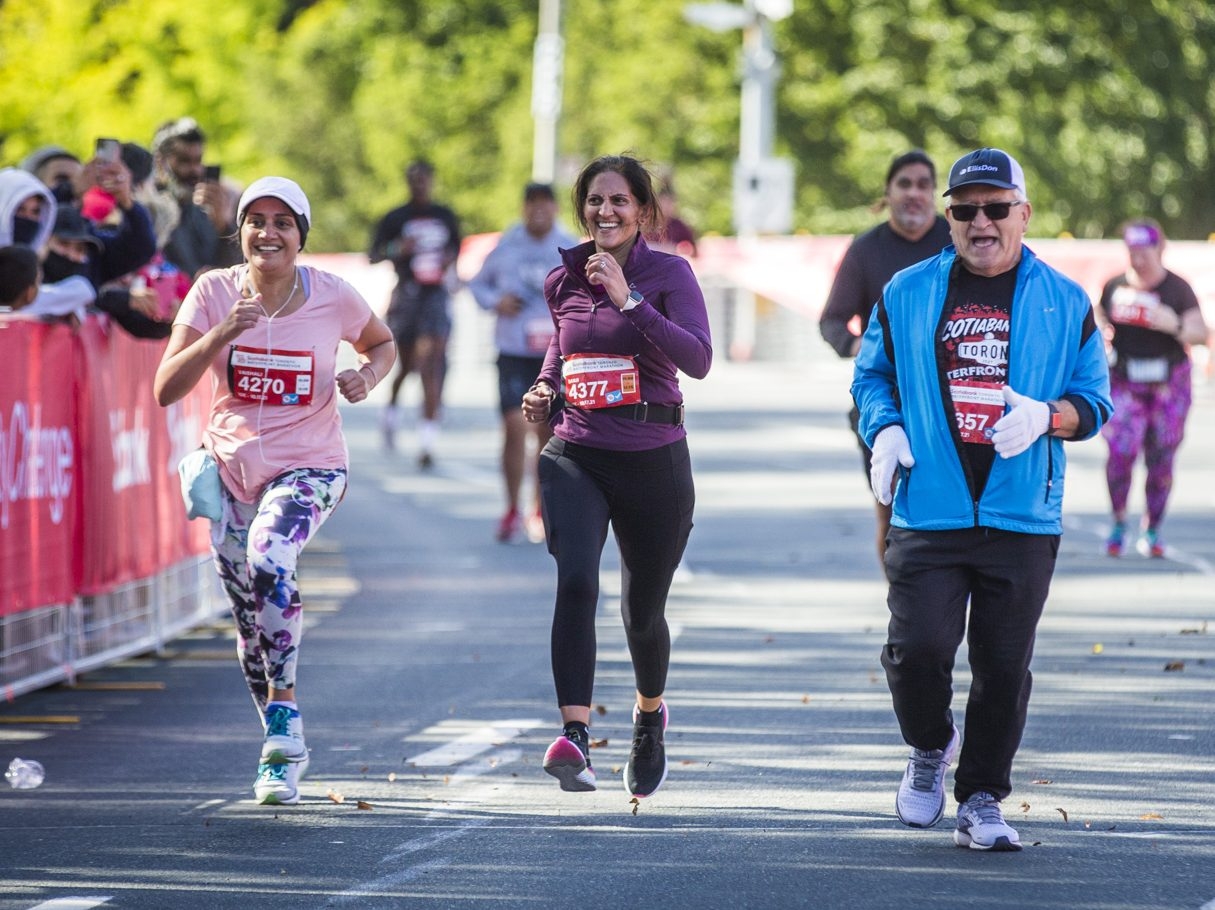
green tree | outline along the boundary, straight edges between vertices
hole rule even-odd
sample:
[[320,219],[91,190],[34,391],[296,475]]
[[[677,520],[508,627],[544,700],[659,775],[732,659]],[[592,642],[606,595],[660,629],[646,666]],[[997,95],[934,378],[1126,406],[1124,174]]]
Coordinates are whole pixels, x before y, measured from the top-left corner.
[[[437,167],[437,193],[459,213],[467,231],[496,229],[519,216],[519,189],[532,170],[531,61],[538,5],[536,0],[253,0],[236,5],[199,4],[187,0],[2,0],[0,15],[0,161],[11,164],[39,145],[55,142],[84,155],[99,134],[148,143],[160,122],[188,113],[209,133],[208,157],[242,182],[272,172],[297,177],[311,194],[316,222],[311,249],[363,249],[376,218],[404,198],[403,167],[414,157],[427,156]],[[1156,215],[1174,238],[1206,237],[1212,231],[1215,8],[1203,0],[1072,0],[1051,6],[1022,0],[797,0],[793,14],[774,28],[780,62],[777,150],[797,165],[795,228],[820,233],[849,232],[868,227],[890,157],[913,146],[924,147],[944,171],[956,156],[981,144],[1005,147],[1027,170],[1036,233],[1107,237],[1125,217]],[[683,20],[683,3],[657,4],[635,0],[564,0],[565,71],[559,183],[567,188],[579,166],[594,155],[631,150],[664,171],[673,169],[685,216],[702,231],[731,231],[731,169],[738,147],[741,34],[711,32]]]

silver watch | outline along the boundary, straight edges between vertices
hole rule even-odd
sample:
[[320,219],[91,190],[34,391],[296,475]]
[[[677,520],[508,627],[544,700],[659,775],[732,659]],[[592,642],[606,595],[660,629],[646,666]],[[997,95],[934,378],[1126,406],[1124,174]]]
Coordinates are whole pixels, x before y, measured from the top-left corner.
[[633,309],[644,302],[644,297],[638,290],[632,289],[628,295],[626,304],[622,307],[622,311],[628,311]]

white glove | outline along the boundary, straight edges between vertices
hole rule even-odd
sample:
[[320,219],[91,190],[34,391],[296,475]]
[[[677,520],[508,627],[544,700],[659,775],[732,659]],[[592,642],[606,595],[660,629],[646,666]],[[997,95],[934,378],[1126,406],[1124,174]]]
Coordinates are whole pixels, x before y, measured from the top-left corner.
[[894,424],[882,429],[875,438],[872,451],[870,478],[872,491],[879,503],[888,505],[892,502],[894,478],[897,466],[901,465],[905,468],[912,468],[915,463],[906,434],[901,426]]
[[992,443],[1002,458],[1011,458],[1025,451],[1042,435],[1048,431],[1050,415],[1049,408],[1046,403],[1019,394],[1009,386],[1005,386],[1002,391],[1004,400],[1012,409],[993,425]]

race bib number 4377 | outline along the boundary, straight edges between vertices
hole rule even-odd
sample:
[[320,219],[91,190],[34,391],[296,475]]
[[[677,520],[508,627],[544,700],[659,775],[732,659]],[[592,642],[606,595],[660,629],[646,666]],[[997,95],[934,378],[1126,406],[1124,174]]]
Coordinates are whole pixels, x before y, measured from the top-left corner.
[[263,350],[233,345],[230,351],[228,369],[229,386],[233,395],[240,400],[274,405],[303,406],[312,404],[314,367],[313,353],[306,351],[293,351]]
[[591,354],[573,354],[566,357],[562,366],[562,373],[566,400],[572,406],[587,409],[605,408],[637,403],[641,400],[638,369],[632,356]]

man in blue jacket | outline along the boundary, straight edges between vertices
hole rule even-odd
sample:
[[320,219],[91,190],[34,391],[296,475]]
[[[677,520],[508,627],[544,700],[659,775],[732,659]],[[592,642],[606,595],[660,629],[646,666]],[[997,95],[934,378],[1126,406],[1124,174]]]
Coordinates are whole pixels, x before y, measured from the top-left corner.
[[[1062,441],[1093,437],[1112,412],[1104,347],[1087,295],[1079,286],[1040,261],[1022,242],[1031,214],[1022,167],[999,149],[983,148],[959,158],[950,171],[946,208],[953,244],[937,256],[896,273],[882,293],[857,355],[852,392],[860,412],[860,432],[873,451],[871,485],[879,502],[894,504],[885,562],[891,619],[882,659],[903,737],[912,749],[895,803],[899,820],[912,827],[932,827],[945,813],[945,771],[958,758],[953,791],[959,805],[954,843],[979,850],[1021,850],[1018,834],[1003,818],[999,803],[1011,793],[1011,764],[1021,741],[1031,687],[1030,664],[1036,631],[1053,573],[1060,538],[1065,458]],[[952,667],[964,634],[968,635],[971,676],[964,743],[951,715]]]

